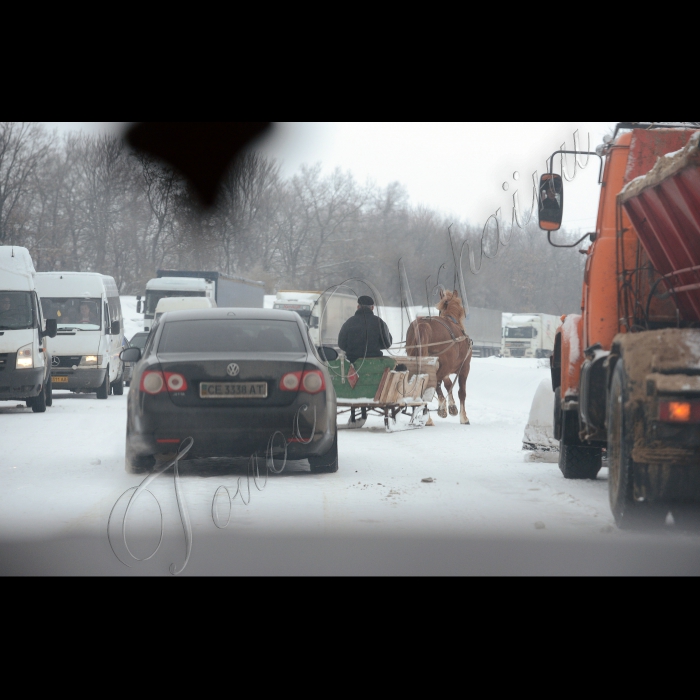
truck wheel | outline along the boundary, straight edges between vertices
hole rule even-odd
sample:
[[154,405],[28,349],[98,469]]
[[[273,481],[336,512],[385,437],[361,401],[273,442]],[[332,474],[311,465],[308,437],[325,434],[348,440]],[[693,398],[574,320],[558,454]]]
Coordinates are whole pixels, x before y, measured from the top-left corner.
[[51,376],[49,376],[48,381],[45,388],[46,398],[46,405],[50,407],[53,403],[52,390],[52,383]]
[[609,474],[608,485],[610,506],[617,525],[622,529],[645,528],[664,525],[669,508],[657,503],[635,501],[633,493],[633,474],[635,466],[630,454],[630,427],[632,420],[625,408],[627,401],[627,378],[623,362],[619,360],[615,367],[609,396],[607,421],[608,427],[608,439],[607,454]]
[[310,471],[313,473],[335,473],[338,469],[338,458],[337,431],[336,433],[331,447],[325,454],[318,456],[309,456],[308,459],[310,467]]
[[597,446],[588,446],[581,442],[578,436],[578,417],[574,411],[560,411],[561,424],[560,428],[561,434],[560,440],[559,467],[565,479],[595,479],[602,466],[602,448]]
[[31,407],[33,412],[37,413],[41,413],[46,411],[47,404],[46,399],[46,387],[44,386],[39,394],[31,399],[31,403],[27,402]]
[[562,425],[561,393],[561,387],[556,387],[554,394],[554,405],[553,428],[553,435],[556,440],[561,441]]
[[106,371],[105,378],[101,386],[97,388],[96,395],[98,399],[107,399],[110,391],[109,372],[109,365]]

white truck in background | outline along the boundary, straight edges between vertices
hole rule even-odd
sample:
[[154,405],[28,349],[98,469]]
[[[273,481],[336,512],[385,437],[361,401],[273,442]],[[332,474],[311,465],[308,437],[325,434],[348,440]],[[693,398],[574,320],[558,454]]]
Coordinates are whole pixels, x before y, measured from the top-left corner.
[[141,296],[137,296],[137,313],[144,313],[144,331],[149,331],[152,327],[156,308],[160,300],[167,297],[206,297],[215,302],[218,307],[235,307],[262,308],[264,297],[264,283],[249,279],[236,275],[227,275],[214,271],[183,271],[158,269],[156,278],[147,281],[145,296],[142,304]]
[[554,315],[539,313],[503,313],[503,334],[501,352],[502,357],[515,357],[538,358],[550,357],[553,353],[556,330],[561,324],[561,318]]
[[357,311],[357,299],[356,295],[335,292],[280,290],[277,294],[272,308],[297,311],[309,328],[309,334],[312,341],[316,346],[326,345],[337,348],[338,336],[343,323]]

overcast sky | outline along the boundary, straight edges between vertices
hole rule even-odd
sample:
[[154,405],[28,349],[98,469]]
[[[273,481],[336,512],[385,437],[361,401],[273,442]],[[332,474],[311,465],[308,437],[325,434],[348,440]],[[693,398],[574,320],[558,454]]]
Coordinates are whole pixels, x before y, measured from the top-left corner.
[[[424,204],[459,220],[481,225],[501,206],[509,222],[513,192],[519,190],[521,206],[527,208],[531,200],[532,174],[545,172],[547,157],[565,143],[567,149],[573,149],[573,133],[578,129],[581,147],[585,150],[589,133],[591,151],[614,126],[615,122],[325,122],[288,123],[276,123],[274,132],[262,146],[262,150],[281,161],[284,175],[293,175],[302,164],[321,162],[325,171],[329,172],[336,167],[351,171],[360,183],[369,179],[382,187],[396,180],[405,186],[413,204]],[[564,226],[572,229],[593,230],[598,200],[598,157],[592,157],[587,168],[578,172],[573,182],[565,184]],[[88,133],[112,132],[120,134],[129,123],[45,123],[61,132],[82,130]]]

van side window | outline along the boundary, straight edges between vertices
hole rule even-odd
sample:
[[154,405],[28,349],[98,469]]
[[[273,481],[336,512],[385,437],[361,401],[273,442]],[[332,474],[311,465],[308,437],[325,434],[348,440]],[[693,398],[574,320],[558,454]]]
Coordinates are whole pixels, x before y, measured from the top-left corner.
[[110,315],[111,321],[119,320],[121,323],[122,319],[120,300],[118,296],[108,296],[107,299]]
[[38,327],[42,331],[43,327],[42,308],[37,294],[38,293],[34,292],[32,293],[33,305],[34,320],[35,322],[34,327]]
[[109,311],[109,307],[107,303],[106,301],[104,304],[105,330],[109,330],[111,325],[111,321]]

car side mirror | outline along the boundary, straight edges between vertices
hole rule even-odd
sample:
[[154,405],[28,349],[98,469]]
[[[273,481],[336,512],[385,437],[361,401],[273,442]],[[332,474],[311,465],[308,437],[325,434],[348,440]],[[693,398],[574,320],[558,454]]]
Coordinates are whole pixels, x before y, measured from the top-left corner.
[[46,330],[42,334],[42,336],[47,336],[51,338],[55,337],[57,333],[57,319],[46,319]]
[[561,175],[554,173],[544,173],[540,179],[538,209],[539,225],[542,230],[551,231],[560,230],[563,213],[563,181]]
[[117,335],[119,334],[121,329],[120,322],[121,321],[116,320],[111,323],[110,329],[110,333],[113,335]]
[[136,311],[137,313],[141,313],[141,301],[139,298],[137,302]]
[[328,361],[332,361],[338,359],[338,353],[333,347],[327,346],[321,346],[316,348],[318,353],[322,360]]
[[138,362],[141,358],[141,350],[136,347],[131,347],[121,351],[119,356],[122,362]]

